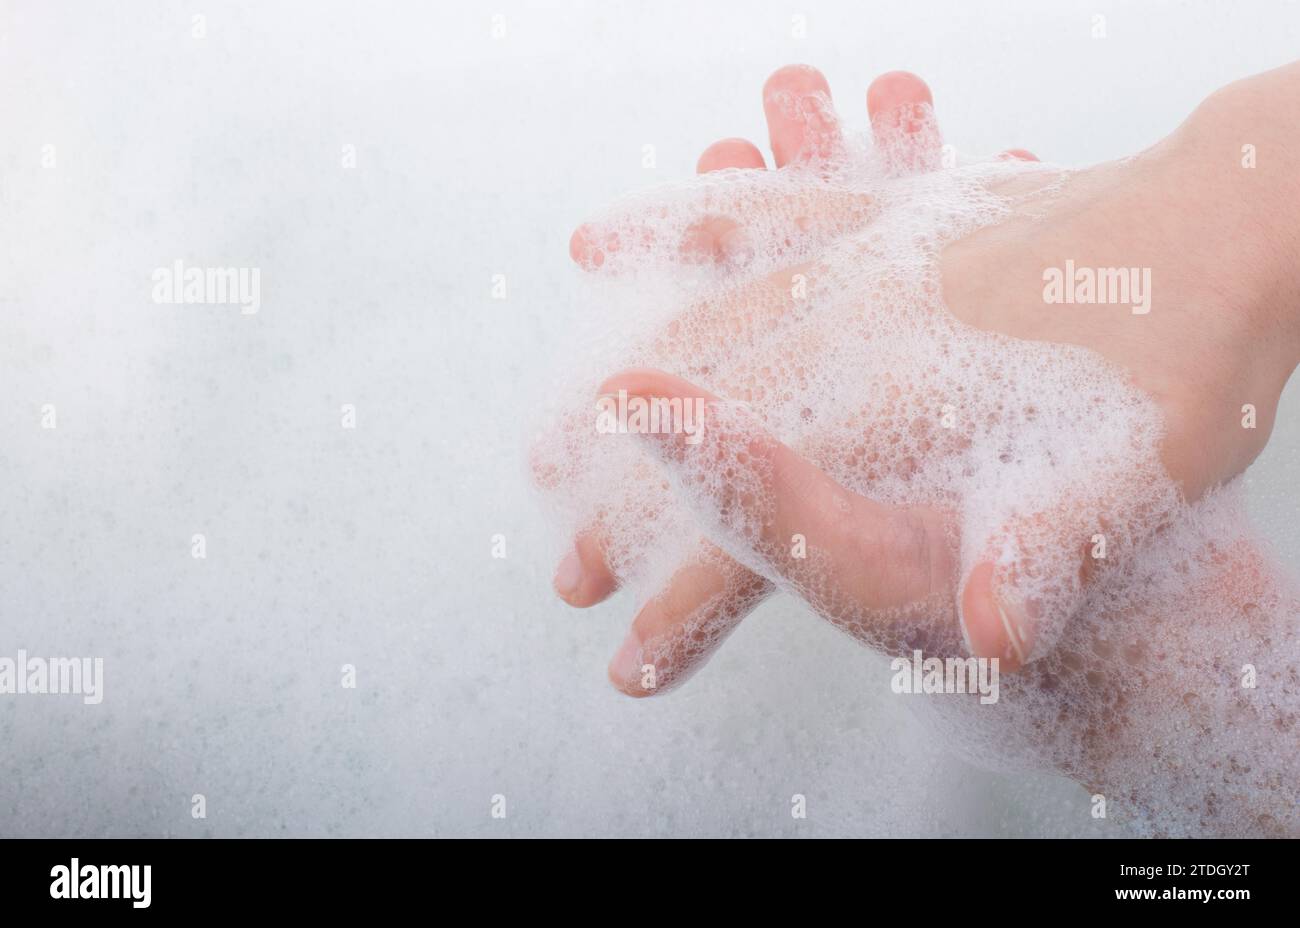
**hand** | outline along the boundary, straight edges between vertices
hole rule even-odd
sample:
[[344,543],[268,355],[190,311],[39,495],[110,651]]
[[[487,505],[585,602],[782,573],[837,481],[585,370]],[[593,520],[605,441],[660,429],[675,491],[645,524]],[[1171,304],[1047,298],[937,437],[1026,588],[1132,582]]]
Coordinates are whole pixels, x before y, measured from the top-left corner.
[[[633,696],[667,691],[691,675],[739,620],[771,591],[771,584],[735,562],[701,538],[666,590],[646,604],[610,668],[611,680]],[[814,254],[836,236],[860,227],[872,218],[870,199],[855,191],[826,190],[819,213],[808,214],[806,197],[790,203],[779,198],[738,217],[733,204],[700,203],[697,219],[681,232],[678,253],[683,262],[712,262],[729,267],[754,225],[790,236],[792,254]],[[762,92],[777,171],[801,167],[835,152],[844,141],[824,77],[807,66],[790,66],[773,73]],[[933,119],[930,90],[917,76],[895,71],[874,80],[866,95],[873,136],[894,175],[933,169],[941,162],[941,139]],[[782,272],[744,287],[722,305],[706,299],[693,306],[659,336],[659,362],[689,370],[695,342],[676,334],[689,329],[700,337],[721,339],[762,319],[756,307],[776,308],[785,301],[789,272]],[[600,519],[580,533],[557,573],[556,589],[570,604],[584,608],[602,601],[618,589],[618,553],[609,550]],[[621,239],[607,227],[628,228],[628,216],[618,214],[614,223],[589,222],[574,232],[571,255],[583,268],[604,273],[618,272],[617,259],[634,260],[654,229]],[[700,173],[727,169],[763,170],[765,162],[757,148],[746,140],[730,139],[711,144],[698,160]],[[639,670],[644,659],[654,663],[658,671],[656,689],[643,689]],[[572,414],[565,428],[580,429],[590,422],[586,409]],[[557,469],[538,462],[539,481],[545,486]],[[1032,154],[1016,148],[1001,157],[1036,161]],[[611,505],[605,519],[630,516],[619,505]]]
[[[949,247],[943,259],[944,292],[951,312],[974,325],[1026,339],[1075,343],[1096,350],[1133,372],[1135,382],[1160,400],[1170,428],[1161,452],[1166,467],[1191,499],[1245,467],[1266,441],[1280,390],[1295,360],[1295,325],[1284,323],[1271,334],[1261,327],[1277,319],[1276,306],[1287,285],[1274,265],[1245,260],[1228,266],[1253,273],[1239,280],[1222,277],[1210,292],[1189,283],[1205,253],[1162,231],[1197,229],[1200,215],[1233,216],[1212,203],[1186,197],[1186,176],[1212,168],[1190,140],[1230,130],[1209,125],[1242,111],[1229,101],[1215,100],[1163,147],[1137,161],[1101,166],[1072,180],[1070,194],[1053,202],[1047,217],[1035,218],[1031,210]],[[642,610],[610,676],[628,691],[644,694],[637,671],[642,660],[663,654],[659,691],[689,672],[735,621],[768,591],[762,582],[711,550]],[[1062,541],[1048,557],[1074,602],[1081,593],[1089,562],[1082,554],[1106,513],[1097,508],[1107,489],[1103,483],[1087,498],[1065,500],[1010,524],[985,543],[991,554],[967,572],[960,601],[966,634],[974,654],[1001,657],[1007,670],[1021,663],[1033,647],[1037,616],[1026,614],[1026,604],[998,594],[1008,587],[1014,592],[1016,563],[998,573],[991,552],[1051,524]],[[1083,265],[1143,264],[1159,269],[1161,313],[1138,318],[1126,313],[1044,311],[1041,269],[1061,265],[1068,256]],[[914,558],[904,565],[888,551],[875,560],[879,609],[943,595],[955,565],[930,542],[945,535],[948,513],[919,510],[889,516],[885,536],[869,531],[877,546],[889,538],[906,543],[889,548],[928,552],[926,564]],[[686,315],[695,330],[705,318],[724,331],[736,329],[735,314],[762,315],[762,307],[783,304],[788,271],[724,304],[699,307]],[[596,534],[580,540],[565,572],[582,578],[568,599],[578,606],[601,600],[615,587]],[[1239,195],[1240,180],[1232,177],[1211,191],[1227,188],[1238,215],[1249,215],[1256,201]],[[1240,406],[1248,402],[1257,409],[1257,429],[1239,428]],[[918,81],[890,79],[913,90],[911,107],[929,100]],[[908,120],[887,121],[873,117],[877,138]],[[932,586],[922,590],[903,582],[923,570]],[[1256,236],[1239,243],[1243,254],[1259,247]],[[684,648],[677,643],[688,630],[695,644]],[[1223,94],[1259,94],[1249,85]],[[1184,210],[1156,208],[1171,201],[1185,204]],[[1148,225],[1131,222],[1129,215],[1152,217]],[[1037,175],[1029,183],[1041,186],[1053,177]],[[676,359],[689,371],[689,349]],[[699,613],[706,605],[714,615],[702,623]],[[1257,344],[1271,347],[1261,364]],[[834,144],[819,136],[814,151]],[[1222,172],[1240,169],[1233,160]],[[1239,133],[1262,137],[1242,126]]]
[[[1063,177],[1047,170],[1012,180],[1025,208],[947,248],[942,259],[943,296],[951,313],[974,326],[1024,339],[1074,344],[1095,351],[1127,370],[1133,383],[1158,401],[1166,425],[1159,462],[1190,500],[1243,469],[1266,442],[1278,395],[1297,358],[1295,237],[1281,203],[1294,202],[1296,191],[1283,159],[1299,128],[1276,116],[1297,78],[1292,68],[1220,91],[1171,138],[1139,159]],[[996,615],[998,587],[997,566],[985,559],[963,573],[950,543],[955,514],[941,506],[885,506],[839,483],[813,462],[825,459],[825,449],[790,449],[748,420],[729,430],[724,416],[701,449],[677,445],[671,436],[648,436],[669,468],[689,483],[693,456],[741,453],[749,472],[733,482],[761,486],[765,492],[740,497],[723,486],[711,497],[717,524],[758,527],[752,534],[725,532],[727,547],[758,572],[751,572],[717,548],[703,548],[642,611],[610,675],[625,691],[644,696],[680,681],[778,580],[865,642],[892,651],[915,645],[937,653],[960,652],[960,644],[924,616],[948,611],[961,578],[962,614],[973,650],[1014,664],[1033,643],[1033,625],[1014,626]],[[1201,636],[1225,621],[1250,621],[1251,641],[1272,641],[1272,663],[1295,674],[1295,638],[1286,613],[1258,608],[1278,595],[1247,537],[1210,538],[1203,545],[1208,560],[1186,589],[1153,586],[1097,611],[1090,622],[1067,627],[1051,661],[1034,662],[1002,720],[1008,733],[1053,729],[1078,751],[1050,757],[1054,765],[1091,786],[1126,792],[1133,808],[1151,804],[1126,766],[1156,743],[1178,740],[1149,722],[1162,714],[1183,732],[1189,676],[1213,674]],[[665,367],[691,373],[692,338],[735,338],[744,354],[747,334],[788,309],[789,270],[742,283],[724,298],[695,306],[655,342]],[[1147,265],[1161,282],[1152,314],[1044,308],[1041,274],[1071,258],[1080,266]],[[1217,831],[1295,829],[1294,806],[1284,793],[1251,793],[1248,776],[1235,769],[1204,797],[1202,827]],[[1269,756],[1270,713],[1285,719],[1289,703],[1274,689],[1255,715],[1206,719],[1204,704],[1194,713],[1201,740],[1176,757],[1248,746],[1252,756]],[[1002,529],[1003,540],[1043,533],[1039,521],[1081,546],[1106,515],[1105,484],[1099,492],[1064,499]],[[615,587],[597,530],[578,539],[573,603],[597,602]],[[633,371],[610,380],[601,388],[645,396],[716,398],[680,378],[653,371]],[[1221,164],[1212,144],[1226,138],[1256,138],[1276,159],[1267,184],[1243,173],[1234,158]],[[704,372],[728,397],[754,399],[774,382],[754,375],[774,358],[750,357],[730,371]],[[1162,660],[1154,683],[1137,670],[1147,645],[1144,625],[1161,628]],[[795,532],[818,540],[818,570],[782,555]],[[660,670],[658,690],[641,688],[642,661]],[[1065,178],[1065,193],[1036,201],[1034,191]],[[1255,406],[1259,427],[1242,430],[1240,404]],[[870,454],[880,468],[899,467],[884,448]],[[1296,782],[1265,763],[1254,776]],[[1084,673],[1089,687],[1062,689],[1063,680]],[[1245,231],[1227,242],[1214,234],[1222,225]],[[1170,793],[1169,803],[1189,799],[1186,783]],[[1068,577],[1079,564],[1052,566]],[[1106,622],[1120,631],[1097,639]],[[1223,271],[1208,282],[1205,267]],[[1188,177],[1212,178],[1197,188]],[[1224,563],[1218,543],[1233,553]],[[1257,578],[1243,591],[1243,574]]]

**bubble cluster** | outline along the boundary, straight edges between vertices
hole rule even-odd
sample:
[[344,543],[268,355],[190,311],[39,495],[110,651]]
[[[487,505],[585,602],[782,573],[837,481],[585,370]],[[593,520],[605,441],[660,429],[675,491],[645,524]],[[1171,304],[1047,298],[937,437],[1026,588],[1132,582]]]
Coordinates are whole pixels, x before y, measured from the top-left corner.
[[[1255,543],[1231,488],[1188,506],[1160,465],[1161,414],[1155,403],[1103,358],[1079,347],[1018,340],[963,324],[944,307],[939,260],[945,246],[1020,209],[1050,202],[1070,181],[1070,173],[1049,166],[997,160],[901,175],[895,166],[917,160],[851,140],[835,158],[774,172],[724,171],[622,201],[587,227],[601,257],[587,287],[595,323],[566,370],[553,423],[533,449],[532,463],[561,546],[582,533],[598,538],[621,585],[644,602],[685,569],[715,573],[714,592],[679,629],[641,646],[666,688],[679,683],[730,630],[739,615],[776,588],[797,594],[857,639],[887,654],[967,655],[956,605],[960,582],[979,559],[994,558],[1001,580],[1022,599],[1035,624],[1034,658],[1021,673],[1005,675],[997,705],[953,698],[921,701],[927,722],[979,764],[1061,771],[1109,800],[1110,814],[1154,834],[1296,833],[1300,690],[1295,601]],[[844,487],[883,504],[930,507],[956,514],[947,544],[955,567],[952,584],[917,602],[869,611],[850,600],[826,600],[825,555],[812,543],[795,581],[779,561],[791,552],[765,538],[753,504],[771,489],[762,468],[746,458],[745,437],[769,434],[809,459]],[[711,411],[712,440],[663,455],[665,446],[595,429],[597,386],[612,373],[639,366],[671,372],[728,401]],[[1095,532],[1105,536],[1106,556],[1083,573],[1081,543]]]

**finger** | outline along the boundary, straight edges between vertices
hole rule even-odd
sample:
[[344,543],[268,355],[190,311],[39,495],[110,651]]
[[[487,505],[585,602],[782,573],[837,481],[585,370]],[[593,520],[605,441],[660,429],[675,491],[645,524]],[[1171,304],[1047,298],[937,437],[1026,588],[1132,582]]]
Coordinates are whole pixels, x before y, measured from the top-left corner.
[[553,585],[556,592],[568,604],[577,608],[587,608],[607,599],[618,587],[618,582],[607,561],[605,543],[601,532],[594,529],[578,534],[573,548],[561,561],[556,570]]
[[769,129],[770,145],[778,168],[795,161],[823,160],[835,154],[841,143],[841,133],[838,119],[833,108],[829,86],[824,76],[816,69],[806,65],[787,65],[769,77],[763,88],[763,103]]
[[[664,429],[644,437],[706,523],[711,540],[752,570],[797,593],[828,619],[848,625],[867,623],[876,614],[945,596],[951,609],[952,558],[946,539],[946,515],[929,507],[897,507],[881,504],[848,490],[767,433],[753,415],[671,375],[659,371],[637,370],[620,373],[604,383],[602,391],[624,390],[648,403],[659,401],[666,416],[688,408],[703,409],[702,427],[690,434],[686,428]],[[798,555],[798,537],[803,540],[803,556]]]
[[745,139],[729,138],[713,143],[701,155],[697,163],[697,173],[703,174],[730,168],[739,169],[765,169],[766,165],[761,151],[751,142]]
[[970,652],[978,657],[999,658],[1001,669],[1010,673],[1051,648],[1082,603],[1085,584],[1107,556],[1113,560],[1125,543],[1122,534],[1107,531],[1110,520],[1103,516],[1100,500],[1074,496],[1044,509],[1010,517],[998,529],[974,545],[975,563],[964,580],[959,605],[960,620]]
[[885,159],[888,169],[895,174],[938,169],[942,158],[942,141],[934,116],[932,94],[924,81],[910,72],[894,71],[877,77],[867,89],[867,106],[876,147]]
[[703,543],[699,554],[675,573],[664,590],[641,607],[624,641],[609,664],[608,675],[614,685],[629,696],[642,697],[663,693],[685,681],[706,662],[735,627],[772,592],[773,586],[709,543]]
[[933,104],[931,91],[922,79],[916,75],[905,71],[893,71],[879,76],[869,86],[867,92],[867,106],[874,136],[877,142],[891,143],[893,136],[915,134],[923,129]]
[[[644,518],[644,514],[631,500],[614,501],[588,516],[575,536],[572,547],[559,562],[553,580],[553,588],[560,597],[574,607],[585,608],[603,601],[619,588],[618,572],[609,545],[608,525],[623,520]],[[592,438],[597,437],[590,407],[567,409],[561,413],[555,425],[534,441],[529,450],[529,464],[535,484],[544,492],[570,498],[583,493],[581,482],[594,465]],[[637,461],[631,480],[649,479],[656,476],[651,468]]]
[[995,580],[996,563],[984,559],[973,568],[963,588],[960,605],[960,618],[969,650],[977,657],[999,658],[1001,671],[1012,672],[1024,664],[1033,645],[1033,631],[1029,628],[1027,616],[1021,611],[1004,605]]
[[647,206],[644,200],[628,200],[578,228],[570,239],[570,255],[584,270],[617,273],[621,268],[654,258],[688,264],[711,262],[745,267],[760,251],[772,258],[795,261],[807,257],[844,232],[864,226],[880,211],[874,195],[830,184],[792,191],[779,183],[776,174],[757,175],[752,183],[710,185],[691,190],[684,204]]
[[1009,149],[1003,152],[998,156],[1000,160],[1017,160],[1037,162],[1041,160],[1035,155],[1027,150],[1018,148],[1016,149]]
[[[572,260],[585,270],[597,270],[604,266],[608,257],[616,254],[625,248],[620,229],[604,227],[598,224],[584,223],[575,230],[571,236],[569,248]],[[653,244],[652,239],[640,243],[643,248]]]
[[[739,224],[734,218],[714,217],[702,220],[687,230],[683,246],[686,253],[708,258],[717,263],[723,263],[740,253],[744,246],[743,234]],[[704,151],[697,164],[697,173],[703,174],[726,169],[765,169],[766,165],[760,151],[748,140],[732,138],[715,142]]]

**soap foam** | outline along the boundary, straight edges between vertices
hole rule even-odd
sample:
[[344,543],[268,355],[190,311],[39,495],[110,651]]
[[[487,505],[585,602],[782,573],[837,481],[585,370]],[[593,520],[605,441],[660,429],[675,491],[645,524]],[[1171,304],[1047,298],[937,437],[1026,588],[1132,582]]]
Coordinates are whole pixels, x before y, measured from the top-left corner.
[[[991,555],[1035,616],[1035,658],[1021,673],[1004,675],[998,704],[951,698],[923,701],[928,723],[971,759],[988,766],[1060,770],[1109,798],[1112,815],[1157,834],[1297,832],[1297,718],[1300,690],[1295,600],[1259,555],[1233,489],[1188,506],[1159,463],[1161,411],[1111,364],[1082,348],[1017,340],[964,325],[944,307],[937,261],[945,245],[1004,218],[1018,205],[1049,202],[1071,177],[1058,167],[1013,161],[965,162],[953,168],[899,176],[895,165],[916,162],[915,152],[875,152],[864,140],[850,140],[836,158],[777,172],[727,170],[626,199],[590,224],[605,249],[599,271],[588,275],[593,314],[604,324],[581,343],[552,427],[533,449],[533,464],[561,546],[587,531],[603,539],[613,573],[643,602],[686,565],[715,565],[726,581],[678,635],[642,644],[642,658],[671,686],[728,632],[738,604],[754,605],[775,586],[808,598],[822,555],[811,545],[803,588],[784,579],[777,565],[790,552],[765,548],[749,507],[714,503],[767,493],[762,472],[737,457],[744,449],[716,441],[688,467],[664,467],[643,440],[595,433],[597,387],[610,373],[639,366],[672,372],[732,403],[710,410],[713,435],[770,434],[799,452],[845,487],[884,504],[938,506],[959,514],[960,536],[948,539],[963,579],[975,562]],[[953,588],[923,603],[865,614],[848,602],[821,611],[856,638],[889,655],[965,655]],[[1052,515],[1063,497],[1078,511],[1105,514],[1106,556],[1087,585],[1079,578],[1080,540]],[[701,256],[683,248],[707,221],[737,224],[725,254]],[[1259,669],[1258,687],[1241,686],[1244,665]]]

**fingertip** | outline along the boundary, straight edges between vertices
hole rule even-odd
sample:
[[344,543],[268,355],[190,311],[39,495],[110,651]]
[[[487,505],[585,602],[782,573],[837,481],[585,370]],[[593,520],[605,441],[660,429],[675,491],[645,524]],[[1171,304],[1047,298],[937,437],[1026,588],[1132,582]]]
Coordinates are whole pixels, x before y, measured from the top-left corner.
[[588,608],[604,601],[618,588],[617,580],[606,563],[604,549],[598,540],[588,533],[577,538],[573,549],[568,552],[558,565],[553,581],[553,588],[560,598],[574,608]]
[[728,138],[712,143],[701,155],[697,163],[697,173],[702,174],[729,168],[746,169],[766,169],[766,163],[760,150],[750,141],[740,138]]
[[557,567],[553,581],[553,586],[558,595],[567,601],[576,593],[582,582],[582,574],[581,563],[576,551],[571,551],[566,554]]
[[654,694],[656,688],[646,682],[653,679],[651,670],[646,670],[643,664],[643,652],[642,643],[634,624],[610,661],[607,670],[607,676],[613,686],[626,695],[636,698],[643,698]]
[[629,395],[648,397],[698,396],[707,400],[716,398],[707,392],[674,375],[652,368],[631,368],[617,373],[606,379],[599,388],[598,392],[602,395],[613,395],[624,389]]
[[800,93],[821,92],[830,95],[829,85],[825,77],[817,68],[807,64],[795,63],[780,67],[768,77],[763,86],[763,95],[764,101],[783,93]]
[[832,104],[829,85],[820,71],[807,65],[796,64],[783,67],[772,74],[763,86],[763,103],[769,130],[769,140],[776,167],[780,168],[796,160],[814,160],[830,156],[840,145],[839,123]]
[[961,596],[960,620],[968,649],[976,658],[998,658],[1000,671],[1012,672],[1024,665],[1033,642],[1028,634],[1023,611],[1008,594],[999,596],[995,588],[995,569],[992,561],[984,561],[977,564],[971,571]]
[[602,250],[596,245],[594,229],[588,224],[583,224],[574,231],[570,239],[569,248],[572,260],[581,267],[589,270],[598,268],[604,263],[604,255]]
[[891,71],[877,77],[869,86],[867,92],[867,106],[869,115],[874,122],[878,116],[884,117],[896,113],[901,108],[922,104],[933,105],[933,98],[929,86],[918,76],[908,71]]
[[905,71],[895,71],[880,75],[867,89],[866,100],[874,141],[889,165],[892,173],[907,173],[937,169],[941,163],[942,140],[933,116],[933,97],[927,84],[919,76]]

